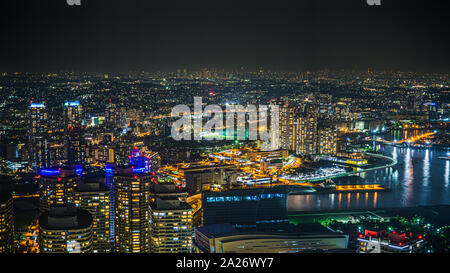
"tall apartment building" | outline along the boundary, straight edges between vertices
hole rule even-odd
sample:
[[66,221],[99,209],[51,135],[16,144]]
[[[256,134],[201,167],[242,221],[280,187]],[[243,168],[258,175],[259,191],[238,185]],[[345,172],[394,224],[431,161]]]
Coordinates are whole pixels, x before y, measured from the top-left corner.
[[14,231],[13,210],[13,200],[11,194],[0,188],[0,253],[14,253]]
[[79,184],[75,192],[75,204],[79,207],[90,212],[93,218],[93,253],[106,253],[111,251],[110,234],[110,191],[108,187],[98,181],[87,181]]
[[295,108],[286,104],[281,105],[279,110],[280,112],[279,131],[280,129],[279,140],[279,144],[281,148],[286,150],[293,151],[294,147],[294,132],[295,126],[294,128],[295,114]]
[[33,169],[36,171],[41,168],[49,166],[49,145],[47,137],[48,129],[48,117],[47,110],[46,106],[42,103],[31,103],[29,106],[28,112],[29,128],[28,126],[29,146],[29,161]]
[[39,233],[38,240],[39,248],[41,253],[92,253],[93,249],[93,220],[91,215],[88,211],[72,206],[63,206],[61,207],[53,207],[48,211],[41,214],[39,218]]
[[150,227],[150,252],[155,253],[188,253],[192,252],[193,228],[193,209],[186,201],[186,193],[180,190],[173,184],[166,185],[158,184],[153,184],[151,192],[151,201],[149,209],[150,219],[149,225]]
[[58,167],[56,168],[49,168],[40,170],[39,175],[39,188],[40,208],[40,212],[48,211],[51,206],[60,206],[73,205],[75,200],[75,190],[80,181],[80,177],[75,173],[82,169],[77,169],[69,167]]
[[126,167],[128,168],[117,168],[114,177],[113,187],[114,195],[114,226],[115,248],[115,252],[132,253],[145,253],[149,251],[149,221],[150,185],[155,176],[149,173],[143,172],[138,168]]
[[327,125],[329,126],[319,126],[318,131],[318,139],[317,144],[318,148],[317,150],[317,154],[326,155],[336,155],[337,153],[337,132],[336,127],[332,125]]
[[301,116],[297,118],[294,126],[293,149],[294,153],[305,155],[316,154],[317,148],[317,117],[313,115],[307,115],[305,116]]
[[82,108],[78,101],[74,101],[72,102],[65,102],[64,106],[65,136],[65,150],[66,164],[71,165],[83,165],[84,153],[83,127],[82,124]]

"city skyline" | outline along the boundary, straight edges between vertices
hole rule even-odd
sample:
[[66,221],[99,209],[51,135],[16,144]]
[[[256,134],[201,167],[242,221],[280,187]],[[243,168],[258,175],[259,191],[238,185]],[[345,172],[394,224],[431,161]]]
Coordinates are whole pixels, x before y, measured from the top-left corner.
[[25,254],[83,254],[109,257],[107,264],[116,265],[115,256],[145,257],[147,266],[155,264],[182,271],[233,270],[274,270],[287,261],[298,266],[309,252],[323,261],[325,253],[344,253],[365,260],[363,253],[422,254],[429,256],[450,252],[450,61],[447,21],[448,5],[442,1],[394,0],[213,1],[83,0],[2,0],[0,24],[0,182],[0,258]]

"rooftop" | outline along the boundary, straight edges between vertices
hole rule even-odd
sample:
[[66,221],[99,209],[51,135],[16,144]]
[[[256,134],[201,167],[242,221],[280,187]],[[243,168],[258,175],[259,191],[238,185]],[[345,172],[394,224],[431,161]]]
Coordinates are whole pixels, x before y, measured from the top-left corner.
[[43,228],[49,230],[70,230],[83,229],[87,228],[92,225],[92,218],[91,214],[87,211],[76,207],[52,207],[50,211],[45,212],[40,215],[39,220],[39,225]]

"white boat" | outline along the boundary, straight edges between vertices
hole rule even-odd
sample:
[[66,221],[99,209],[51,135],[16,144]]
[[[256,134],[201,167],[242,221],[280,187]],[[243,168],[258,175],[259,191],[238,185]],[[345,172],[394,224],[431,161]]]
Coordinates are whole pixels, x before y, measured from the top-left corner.
[[446,156],[448,157],[439,157],[439,159],[448,160],[450,160],[450,156]]

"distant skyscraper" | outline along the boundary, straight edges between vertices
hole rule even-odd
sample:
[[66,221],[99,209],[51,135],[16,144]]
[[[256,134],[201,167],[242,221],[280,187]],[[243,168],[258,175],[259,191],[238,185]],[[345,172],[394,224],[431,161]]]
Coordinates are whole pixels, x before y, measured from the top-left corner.
[[82,108],[78,101],[72,102],[66,102],[64,105],[65,109],[64,113],[65,127],[65,140],[66,160],[66,164],[71,165],[82,165],[84,157],[84,148],[82,118]]
[[320,126],[318,130],[318,142],[317,140],[318,149],[317,153],[323,155],[336,155],[337,153],[337,131],[335,126],[331,125],[326,125],[328,126]]
[[149,203],[150,185],[154,176],[146,172],[142,172],[140,168],[135,168],[130,167],[126,168],[117,168],[117,172],[114,176],[114,181],[113,185],[114,193],[114,219],[115,252],[128,253],[141,252],[145,253],[149,251]]
[[93,253],[106,253],[111,251],[110,234],[110,211],[109,207],[110,203],[109,196],[109,189],[103,184],[98,181],[88,181],[84,182],[81,182],[78,186],[75,193],[75,204],[81,208],[90,212],[93,218]]
[[91,253],[93,250],[93,219],[91,215],[88,211],[72,206],[70,207],[64,206],[62,207],[54,207],[49,211],[42,213],[39,218],[39,231],[38,242],[41,253]]
[[65,108],[65,115],[64,117],[66,126],[70,128],[78,128],[82,126],[82,108],[78,101],[75,101],[71,102],[65,102],[64,106]]
[[14,231],[13,210],[13,200],[10,192],[2,191],[0,187],[0,253],[10,253],[14,252]]
[[58,206],[73,205],[75,200],[75,190],[80,181],[80,177],[76,174],[79,170],[73,168],[65,167],[58,168],[49,168],[40,170],[39,190],[40,200],[40,212],[48,211],[51,206]]
[[33,169],[36,171],[41,168],[48,167],[49,165],[49,156],[48,139],[47,135],[48,131],[47,108],[43,103],[31,103],[28,110],[29,124],[28,130],[29,130],[28,137],[29,135],[29,155],[30,159],[29,161]]
[[154,184],[152,188],[150,208],[150,252],[155,253],[190,253],[192,250],[193,219],[192,208],[186,201],[186,193],[180,192],[174,184],[166,185]]
[[280,107],[280,121],[279,126],[280,132],[279,136],[280,138],[279,143],[281,147],[281,149],[285,149],[291,151],[293,150],[293,144],[294,130],[295,108],[286,104]]
[[293,139],[293,143],[295,153],[299,154],[306,155],[316,154],[317,148],[317,118],[313,116],[301,116],[296,118],[295,127],[295,134]]

